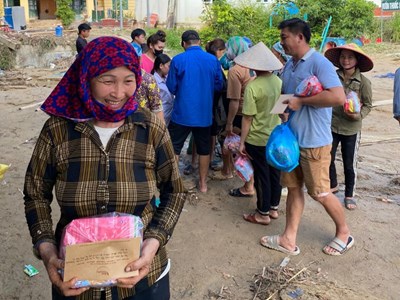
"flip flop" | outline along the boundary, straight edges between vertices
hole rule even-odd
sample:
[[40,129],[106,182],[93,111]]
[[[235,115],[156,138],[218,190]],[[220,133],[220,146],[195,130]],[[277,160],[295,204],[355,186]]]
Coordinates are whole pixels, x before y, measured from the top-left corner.
[[[325,254],[333,256],[338,256],[342,255],[351,248],[354,244],[354,238],[350,235],[348,238],[347,244],[336,237],[323,248],[322,250]],[[329,247],[335,250],[334,252],[330,252],[325,248]]]
[[249,214],[243,214],[243,219],[247,221],[248,222],[261,225],[268,225],[271,223],[269,222],[262,222],[256,219],[256,213],[253,213]]
[[253,197],[253,194],[243,194],[240,190],[240,188],[235,188],[237,189],[232,189],[229,191],[229,195],[235,197]]
[[278,238],[279,240],[279,235],[276,235],[272,236],[265,236],[260,239],[260,244],[265,247],[287,254],[292,255],[296,255],[300,254],[300,249],[297,245],[295,248],[295,250],[291,251],[279,245]]
[[[357,204],[354,198],[344,198],[344,204],[346,208],[346,209],[351,210],[355,210],[357,208]],[[350,207],[350,205],[354,205],[356,207]]]

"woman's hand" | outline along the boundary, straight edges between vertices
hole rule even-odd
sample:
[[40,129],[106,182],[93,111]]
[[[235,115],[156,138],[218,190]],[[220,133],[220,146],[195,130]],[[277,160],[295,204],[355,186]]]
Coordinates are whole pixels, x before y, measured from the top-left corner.
[[138,270],[140,275],[126,278],[121,278],[117,280],[118,286],[124,288],[132,288],[142,279],[149,273],[151,264],[154,258],[154,257],[158,250],[160,245],[159,241],[153,238],[145,239],[142,246],[141,257],[137,260],[133,262],[128,264],[124,270],[128,272]]
[[344,111],[347,117],[351,120],[356,120],[360,119],[360,115],[361,117],[360,113],[351,113],[345,110],[346,111]]
[[49,278],[52,283],[58,290],[61,295],[68,296],[76,296],[81,294],[89,289],[88,287],[84,288],[74,288],[77,278],[74,278],[66,282],[63,282],[62,278],[58,271],[64,268],[64,261],[58,258],[57,251],[55,245],[50,243],[45,242],[39,245],[39,252],[41,257],[43,261],[48,274]]

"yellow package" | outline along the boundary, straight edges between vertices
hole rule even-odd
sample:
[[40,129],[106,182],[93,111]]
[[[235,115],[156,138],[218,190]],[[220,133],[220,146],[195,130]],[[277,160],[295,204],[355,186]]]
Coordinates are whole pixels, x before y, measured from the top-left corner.
[[3,177],[3,176],[8,169],[9,167],[9,165],[1,164],[0,165],[0,179],[4,178]]

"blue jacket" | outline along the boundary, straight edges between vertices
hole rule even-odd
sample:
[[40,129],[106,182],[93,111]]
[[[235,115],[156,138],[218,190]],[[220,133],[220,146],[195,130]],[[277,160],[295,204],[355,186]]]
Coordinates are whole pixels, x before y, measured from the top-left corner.
[[394,118],[399,119],[400,119],[400,68],[398,68],[395,73],[394,84],[394,88],[393,107],[393,112]]
[[174,107],[172,112],[171,121],[177,124],[193,127],[209,127],[212,123],[212,112],[214,91],[218,91],[222,90],[223,84],[223,80],[220,63],[216,57],[203,51],[200,46],[191,46],[182,53],[174,57],[171,63],[166,84],[170,92],[175,95]]

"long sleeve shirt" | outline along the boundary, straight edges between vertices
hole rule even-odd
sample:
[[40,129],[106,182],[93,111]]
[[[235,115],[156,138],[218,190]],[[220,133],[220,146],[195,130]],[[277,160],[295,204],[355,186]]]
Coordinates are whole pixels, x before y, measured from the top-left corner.
[[[27,170],[24,189],[25,213],[33,244],[49,242],[59,246],[63,229],[73,219],[113,212],[127,213],[140,216],[144,224],[144,239],[155,238],[160,242],[160,247],[151,265],[150,272],[143,281],[149,287],[155,282],[167,264],[167,256],[165,246],[171,236],[184,204],[185,195],[169,134],[163,122],[150,112],[140,109],[125,119],[125,123],[114,132],[105,148],[91,122],[76,123],[63,118],[51,117],[45,124],[40,134]],[[51,205],[53,198],[53,189],[62,214],[54,232],[51,214]],[[92,288],[76,299],[99,299],[100,290]],[[118,288],[118,294],[123,298],[133,295],[136,288],[128,289]],[[159,188],[160,204],[156,207],[154,198]]]
[[171,120],[175,123],[186,126],[195,127],[209,127],[212,123],[212,115],[214,91],[220,91],[223,87],[223,78],[221,72],[221,65],[216,57],[202,50],[200,46],[191,46],[183,53],[179,54],[172,59],[168,75],[166,84],[170,92],[175,95],[174,108],[173,108]]
[[393,107],[393,112],[394,118],[398,119],[400,122],[400,68],[398,68],[395,73],[394,84],[394,88]]

